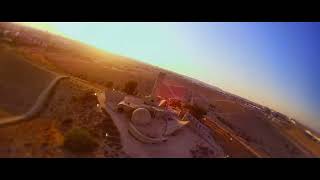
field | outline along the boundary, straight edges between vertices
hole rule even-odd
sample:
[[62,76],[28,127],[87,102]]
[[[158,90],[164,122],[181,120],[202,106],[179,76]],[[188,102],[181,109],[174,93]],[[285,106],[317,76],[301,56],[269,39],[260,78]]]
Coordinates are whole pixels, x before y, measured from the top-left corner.
[[[112,129],[113,126],[106,126],[111,119],[98,112],[95,100],[90,98],[90,94],[94,93],[96,89],[75,80],[63,80],[58,85],[55,92],[51,97],[50,102],[42,113],[37,118],[9,126],[0,128],[0,157],[105,157],[104,145],[105,146],[103,139],[106,132],[117,131]],[[89,130],[99,142],[99,147],[96,151],[88,153],[76,154],[70,153],[62,147],[66,132],[75,127],[81,127]]]
[[238,104],[238,107],[236,107],[237,103],[232,102],[228,105],[226,101],[219,101],[216,105],[219,118],[221,122],[225,124],[231,129],[239,136],[245,139],[252,146],[260,149],[272,157],[303,157],[303,154],[284,137],[280,134],[279,129],[274,128],[269,119],[260,112],[256,110],[252,109],[244,108],[242,105]]
[[[58,50],[47,51],[42,49],[36,49],[25,47],[19,47],[17,53],[22,54],[30,60],[42,66],[45,66],[50,69],[58,72],[74,76],[95,83],[103,85],[111,81],[114,85],[114,88],[120,89],[123,88],[125,83],[130,80],[135,80],[141,82],[138,88],[140,93],[145,94],[151,93],[150,92],[157,74],[156,71],[152,71],[148,67],[144,67],[140,68],[140,63],[131,62],[128,59],[118,56],[106,54],[103,56],[95,57],[98,55],[92,54],[84,56],[80,54],[75,55]],[[85,58],[89,56],[92,58]]]
[[305,135],[304,129],[306,129],[307,128],[297,122],[296,125],[296,126],[298,127],[284,128],[283,127],[282,132],[287,136],[297,143],[298,143],[298,145],[306,151],[312,154],[317,157],[320,157],[320,144],[310,139],[311,138]]
[[2,118],[11,116],[11,114],[7,112],[2,109],[0,109],[0,118]]
[[17,55],[11,51],[0,49],[0,95],[1,99],[0,104],[0,109],[2,109],[13,114],[20,114],[26,112],[34,103],[41,92],[54,78],[54,74],[47,71],[39,68],[31,64],[26,62],[23,57]]

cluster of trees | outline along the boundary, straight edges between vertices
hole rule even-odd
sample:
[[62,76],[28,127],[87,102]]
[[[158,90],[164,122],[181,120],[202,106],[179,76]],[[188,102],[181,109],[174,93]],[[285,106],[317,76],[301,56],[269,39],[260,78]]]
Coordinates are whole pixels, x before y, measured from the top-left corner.
[[95,150],[98,146],[98,142],[97,141],[90,133],[87,129],[83,128],[74,128],[67,132],[67,133],[64,139],[64,148],[71,152],[79,153],[86,152],[91,152]]
[[188,109],[191,114],[198,119],[202,119],[205,114],[206,116],[207,112],[207,111],[199,106],[197,105],[186,104],[185,103],[184,108]]
[[125,86],[123,90],[124,92],[130,95],[137,95],[137,91],[136,89],[138,85],[139,84],[135,81],[132,80],[128,81],[125,85]]
[[114,83],[111,81],[107,81],[106,83],[102,83],[104,84],[106,88],[111,89],[111,88],[115,88],[115,90],[121,90],[126,93],[130,95],[137,95],[138,92],[137,91],[138,82],[131,80],[127,82],[125,83],[127,84],[125,84],[123,89],[122,89],[118,86],[114,86]]

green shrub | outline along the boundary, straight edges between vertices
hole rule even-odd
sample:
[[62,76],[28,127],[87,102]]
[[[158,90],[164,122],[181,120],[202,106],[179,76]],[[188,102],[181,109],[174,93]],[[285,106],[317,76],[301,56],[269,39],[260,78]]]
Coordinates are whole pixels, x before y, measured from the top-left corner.
[[187,104],[183,106],[185,107],[184,108],[188,109],[191,114],[198,119],[204,118],[202,117],[207,114],[206,110],[196,105],[193,105]]
[[85,129],[83,128],[74,128],[67,132],[67,133],[64,140],[64,148],[72,152],[80,153],[83,152],[90,152],[97,148],[98,144],[91,134]]

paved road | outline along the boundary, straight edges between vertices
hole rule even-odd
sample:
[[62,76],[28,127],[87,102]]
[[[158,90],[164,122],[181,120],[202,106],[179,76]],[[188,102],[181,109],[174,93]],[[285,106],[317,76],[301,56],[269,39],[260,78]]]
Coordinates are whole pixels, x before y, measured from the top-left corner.
[[318,156],[315,155],[310,151],[301,145],[295,140],[286,133],[285,133],[283,129],[282,129],[278,126],[273,123],[270,123],[271,125],[279,131],[279,133],[295,146],[295,147],[301,151],[306,158],[314,158]]
[[18,122],[32,118],[40,112],[47,101],[51,92],[52,92],[57,83],[61,80],[70,77],[64,76],[57,76],[54,80],[53,79],[47,87],[47,88],[42,91],[34,105],[30,108],[30,110],[25,113],[21,115],[10,117],[0,119],[0,126],[3,126],[9,124]]
[[214,129],[220,133],[223,134],[225,134],[232,137],[234,141],[236,141],[238,142],[250,152],[254,155],[259,158],[264,158],[271,157],[265,153],[254,149],[245,143],[245,140],[237,136],[233,135],[234,134],[225,127],[222,127],[221,123],[220,125],[216,122],[211,121],[207,120],[205,121],[208,126]]

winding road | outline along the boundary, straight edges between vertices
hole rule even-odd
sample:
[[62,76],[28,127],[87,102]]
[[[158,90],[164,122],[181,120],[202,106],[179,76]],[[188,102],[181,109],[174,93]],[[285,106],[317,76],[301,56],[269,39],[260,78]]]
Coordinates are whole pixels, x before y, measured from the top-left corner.
[[0,119],[0,126],[4,126],[5,125],[14,123],[29,119],[33,117],[39,113],[42,109],[49,98],[50,95],[57,83],[63,79],[70,78],[67,76],[60,76],[62,75],[58,76],[53,80],[50,83],[41,93],[38,97],[34,105],[25,113],[21,115],[9,117],[4,118]]

